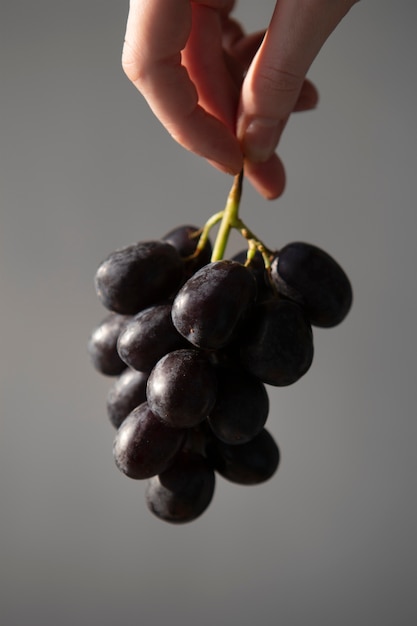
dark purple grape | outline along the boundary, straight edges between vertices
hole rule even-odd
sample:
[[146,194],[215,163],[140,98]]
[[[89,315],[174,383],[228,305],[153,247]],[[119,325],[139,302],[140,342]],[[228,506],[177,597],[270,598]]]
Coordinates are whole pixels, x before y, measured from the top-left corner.
[[162,304],[146,308],[133,317],[124,328],[119,337],[117,347],[118,352],[122,360],[132,368],[143,371],[150,371],[159,359],[167,353],[184,347],[189,344],[178,332],[175,328],[172,321],[170,304]]
[[215,370],[207,358],[200,351],[193,349],[182,349],[170,353],[161,358],[151,372],[147,383],[147,400],[152,411],[162,420],[174,428],[190,428],[197,425],[208,416],[216,400],[217,380]]
[[[245,266],[253,273],[257,286],[257,301],[265,300],[270,298],[272,294],[270,281],[265,267],[265,263],[261,253],[257,250],[249,265]],[[247,250],[243,250],[233,256],[232,260],[245,265],[247,258]]]
[[252,314],[245,325],[245,331],[240,334],[240,358],[245,369],[267,384],[275,386],[286,386],[295,382],[305,374],[311,365],[314,353],[313,338],[311,326],[303,310],[296,304],[288,300],[280,299],[272,299],[256,305],[253,310]]
[[148,482],[146,493],[146,500],[149,510],[161,520],[177,524],[193,521],[201,515],[207,508],[212,500],[215,487],[215,474],[209,462],[201,455],[184,449],[178,454],[170,467],[158,476],[151,478]]
[[216,402],[210,413],[208,422],[215,436],[225,443],[234,444],[241,444],[249,441],[262,430],[267,420],[269,409],[269,401],[266,389],[261,381],[249,373],[239,369],[223,368],[218,368],[218,389]]
[[285,246],[278,254],[271,264],[271,278],[280,292],[287,297],[297,301],[306,311],[313,325],[320,327],[332,327],[342,322],[351,308],[353,297],[351,284],[343,269],[330,255],[317,247],[303,242],[294,242]]
[[210,262],[212,251],[212,246],[210,240],[208,239],[203,249],[194,258],[189,258],[195,253],[199,239],[199,229],[191,225],[185,225],[176,228],[167,233],[162,239],[172,245],[178,251],[184,262],[185,270],[185,275],[189,277],[202,267]]
[[217,472],[229,481],[244,485],[252,485],[264,482],[272,477],[279,465],[280,455],[279,449],[273,438],[265,428],[250,441],[240,445],[233,445],[227,444],[213,438],[206,447],[207,457]]
[[124,314],[135,314],[143,309],[167,298],[175,293],[182,280],[183,274],[183,261],[175,248],[166,242],[160,241],[146,241],[137,243],[115,251],[101,264],[96,273],[95,280],[97,295],[104,306],[113,311]]
[[256,296],[256,282],[250,271],[239,263],[228,260],[221,260],[206,265],[193,275],[181,288],[174,300],[172,310],[172,319],[177,330],[192,344],[203,349],[214,350],[220,348],[229,342],[248,308]]
[[186,431],[178,428],[174,429],[165,424],[154,415],[145,401],[132,411],[124,420],[117,431],[113,447],[114,460],[119,470],[132,479],[145,479],[165,471],[170,465],[186,440]]
[[116,376],[122,373],[126,368],[126,363],[123,362],[117,351],[117,342],[119,335],[125,324],[129,321],[130,317],[113,313],[110,313],[94,330],[91,335],[88,344],[88,350],[92,363],[96,370],[105,375],[112,376]]
[[110,420],[115,428],[119,428],[124,419],[138,406],[146,401],[146,386],[148,377],[147,373],[126,369],[116,380],[109,390],[107,397],[107,412]]

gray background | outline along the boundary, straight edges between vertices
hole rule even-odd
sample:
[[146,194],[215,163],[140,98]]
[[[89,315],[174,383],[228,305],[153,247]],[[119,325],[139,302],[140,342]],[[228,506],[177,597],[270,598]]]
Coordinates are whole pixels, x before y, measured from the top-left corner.
[[[145,509],[143,484],[125,478],[115,468],[111,452],[113,433],[104,409],[109,381],[92,370],[86,351],[87,338],[104,313],[94,294],[93,278],[97,265],[111,250],[137,240],[156,238],[180,223],[201,223],[223,207],[231,180],[173,143],[124,75],[119,64],[128,2],[40,0],[2,1],[0,19],[1,387],[1,547],[0,622],[5,625],[156,625],[252,624],[390,626],[416,623],[416,585],[416,273],[416,199],[417,91],[415,79],[417,9],[414,0],[367,0],[356,5],[325,46],[310,72],[322,95],[318,110],[292,117],[280,148],[289,179],[282,199],[268,203],[245,185],[241,216],[272,248],[300,238],[321,246],[337,258],[351,278],[355,293],[354,309],[341,327],[315,331],[316,358],[309,373],[295,386],[270,391],[271,411],[267,426],[279,442],[283,460],[277,475],[265,485],[249,488],[219,480],[213,504],[197,522],[179,527],[163,524]],[[235,14],[252,30],[266,25],[273,3],[242,0]],[[241,247],[240,240],[231,239],[230,253]]]

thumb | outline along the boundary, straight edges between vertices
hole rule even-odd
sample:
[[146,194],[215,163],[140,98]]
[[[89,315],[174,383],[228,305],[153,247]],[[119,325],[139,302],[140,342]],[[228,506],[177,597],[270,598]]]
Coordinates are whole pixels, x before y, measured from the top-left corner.
[[324,43],[340,21],[357,0],[278,0],[270,24],[263,41],[249,68],[243,83],[238,114],[237,131],[246,158],[254,162],[265,162],[274,152],[290,115],[296,106],[307,71]]

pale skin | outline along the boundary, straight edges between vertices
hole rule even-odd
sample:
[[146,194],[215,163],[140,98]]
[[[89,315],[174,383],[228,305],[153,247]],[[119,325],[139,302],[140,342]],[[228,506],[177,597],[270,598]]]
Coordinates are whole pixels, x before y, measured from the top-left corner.
[[281,196],[285,185],[284,167],[276,152],[281,135],[291,113],[316,108],[319,93],[306,77],[308,70],[325,42],[357,0],[277,0],[270,23],[265,32],[247,34],[231,15],[235,0],[131,0],[121,63],[125,73],[143,96],[156,116],[175,140],[186,149],[203,157],[220,170],[235,175],[244,167],[245,176],[263,197],[270,199]]

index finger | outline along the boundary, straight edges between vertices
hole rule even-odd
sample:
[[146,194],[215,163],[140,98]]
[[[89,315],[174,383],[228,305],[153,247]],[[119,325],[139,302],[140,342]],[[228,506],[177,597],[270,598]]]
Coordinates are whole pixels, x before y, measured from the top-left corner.
[[[131,0],[122,55],[122,66],[127,76],[142,94],[157,117],[176,141],[189,150],[219,164],[221,168],[235,174],[242,168],[242,154],[238,141],[231,131],[215,117],[207,113],[199,104],[197,91],[181,61],[181,53],[187,42],[192,26],[191,0]],[[197,0],[201,3],[226,13],[233,7],[233,0]]]

